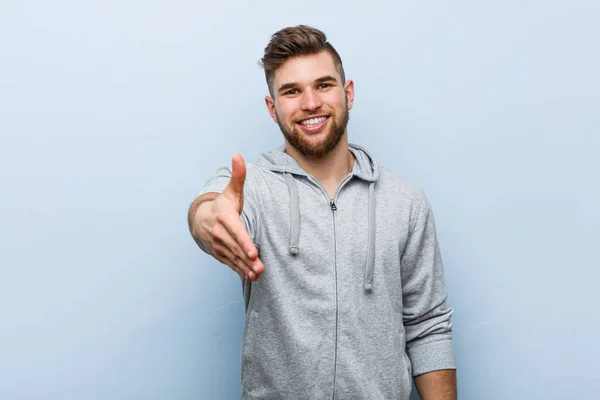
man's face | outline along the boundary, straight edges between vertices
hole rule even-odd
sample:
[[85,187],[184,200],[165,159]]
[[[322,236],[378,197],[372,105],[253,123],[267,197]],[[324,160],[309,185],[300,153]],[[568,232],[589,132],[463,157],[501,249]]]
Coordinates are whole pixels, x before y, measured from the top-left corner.
[[342,86],[341,78],[329,53],[323,52],[317,54],[297,57],[288,60],[276,71],[273,81],[273,89],[274,97],[267,96],[266,103],[273,120],[278,124],[288,143],[305,156],[320,157],[328,153],[335,147],[346,132],[349,115],[349,111],[352,107],[354,94],[353,81],[348,81]]

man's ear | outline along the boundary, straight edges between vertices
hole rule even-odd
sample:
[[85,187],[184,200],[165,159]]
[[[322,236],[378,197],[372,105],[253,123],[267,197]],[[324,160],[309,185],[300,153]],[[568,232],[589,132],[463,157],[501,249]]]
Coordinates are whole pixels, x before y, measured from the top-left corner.
[[275,103],[274,99],[270,96],[266,96],[265,99],[265,103],[270,115],[275,123],[278,123],[276,111],[275,107]]
[[344,88],[347,100],[347,104],[348,110],[351,110],[353,106],[354,96],[354,82],[351,80],[347,80],[345,84],[344,83]]

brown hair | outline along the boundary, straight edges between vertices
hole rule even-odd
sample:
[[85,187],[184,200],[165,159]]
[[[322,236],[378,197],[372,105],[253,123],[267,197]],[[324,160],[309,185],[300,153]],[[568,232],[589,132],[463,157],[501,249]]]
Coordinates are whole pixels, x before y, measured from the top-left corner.
[[267,84],[272,97],[274,94],[272,85],[275,73],[288,59],[299,56],[317,54],[323,51],[327,52],[332,56],[336,68],[344,85],[345,81],[345,75],[341,59],[338,53],[332,45],[327,41],[326,36],[322,31],[305,25],[285,28],[273,34],[270,41],[265,49],[264,56],[259,63],[264,68]]

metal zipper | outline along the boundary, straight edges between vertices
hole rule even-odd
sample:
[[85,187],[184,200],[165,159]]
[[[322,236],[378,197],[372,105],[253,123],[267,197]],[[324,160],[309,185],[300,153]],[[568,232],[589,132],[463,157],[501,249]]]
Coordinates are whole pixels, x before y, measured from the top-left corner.
[[330,205],[332,212],[333,225],[334,247],[334,268],[335,290],[335,302],[336,306],[335,321],[335,335],[334,358],[333,385],[332,396],[332,400],[336,399],[335,398],[336,381],[337,371],[337,349],[338,351],[339,321],[338,289],[337,266],[337,240],[336,235],[335,212],[337,209],[337,207],[334,200],[330,200]]
[[343,186],[354,176],[351,172],[340,184],[337,189],[333,199],[330,199],[328,193],[316,179],[309,175],[308,176],[310,180],[320,188],[328,200],[330,208],[332,212],[334,244],[334,268],[335,290],[336,313],[335,316],[335,336],[334,359],[333,383],[332,400],[335,400],[336,379],[337,369],[337,361],[338,339],[339,330],[338,329],[339,314],[338,291],[337,264],[337,241],[335,227],[335,212],[337,209],[336,201]]

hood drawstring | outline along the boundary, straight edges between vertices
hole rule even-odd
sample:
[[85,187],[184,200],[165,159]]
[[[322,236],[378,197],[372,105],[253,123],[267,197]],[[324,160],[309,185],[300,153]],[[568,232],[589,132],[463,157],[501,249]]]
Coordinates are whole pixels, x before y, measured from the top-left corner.
[[299,197],[297,185],[295,180],[291,174],[286,172],[283,175],[288,187],[290,194],[290,238],[289,253],[292,255],[297,255],[299,251],[300,222],[299,201]]
[[376,220],[375,222],[376,212],[374,190],[375,182],[371,182],[369,186],[368,197],[368,232],[367,255],[364,289],[368,291],[372,290],[375,255],[375,230]]
[[[368,195],[368,231],[367,254],[364,282],[364,289],[367,291],[372,291],[372,289],[375,255],[375,225],[376,209],[374,191],[375,182],[371,182],[369,186]],[[289,254],[293,255],[297,255],[299,251],[300,221],[299,196],[297,185],[293,176],[289,173],[285,172],[283,176],[287,184],[290,194],[290,235]]]

